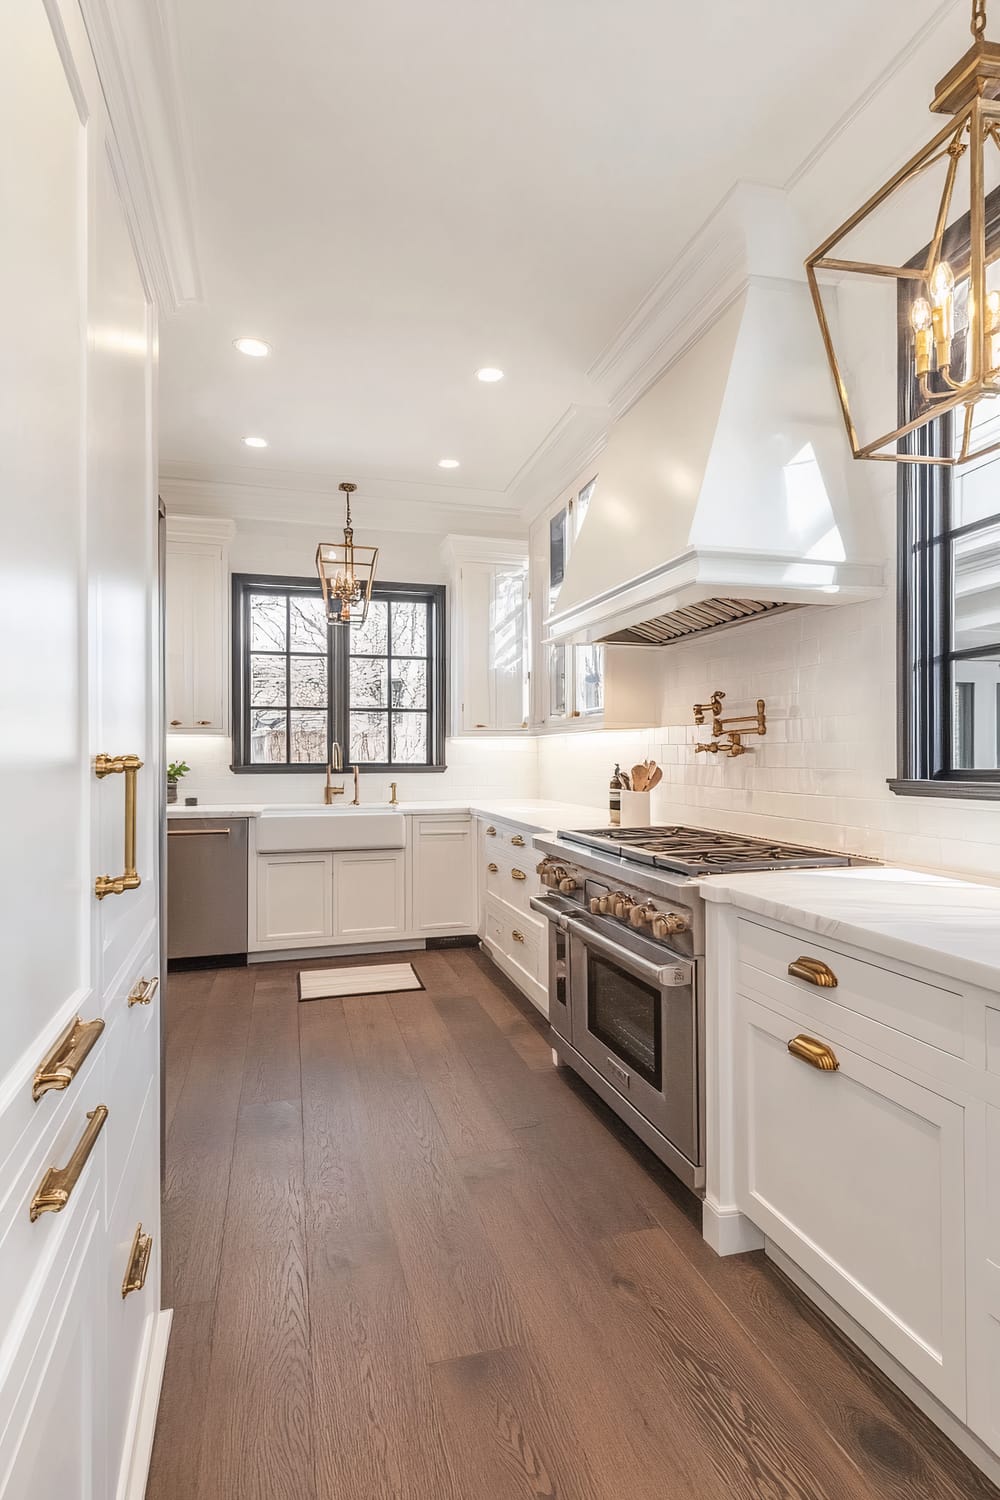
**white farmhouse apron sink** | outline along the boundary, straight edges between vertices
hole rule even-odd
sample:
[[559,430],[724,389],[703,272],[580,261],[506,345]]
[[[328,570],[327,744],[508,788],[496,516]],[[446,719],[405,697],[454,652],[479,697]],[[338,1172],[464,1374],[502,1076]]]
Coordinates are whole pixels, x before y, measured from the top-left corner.
[[257,822],[257,851],[264,852],[315,850],[363,850],[404,848],[406,843],[406,820],[401,812],[384,808],[321,807],[264,809]]

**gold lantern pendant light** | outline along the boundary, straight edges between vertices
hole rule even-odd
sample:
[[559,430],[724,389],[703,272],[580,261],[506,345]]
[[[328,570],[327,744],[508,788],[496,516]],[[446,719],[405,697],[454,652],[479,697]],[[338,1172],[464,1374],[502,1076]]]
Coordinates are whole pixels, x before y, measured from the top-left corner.
[[371,599],[379,548],[355,543],[351,511],[351,498],[358,486],[350,482],[341,482],[338,489],[346,496],[346,514],[343,541],[333,543],[321,542],[317,549],[316,560],[328,621],[338,624],[363,624],[366,620]]
[[[957,466],[1000,449],[1000,247],[1000,45],[986,40],[986,0],[973,0],[973,45],[938,85],[931,110],[952,117],[947,126],[810,256],[805,265],[855,458]],[[876,411],[876,376],[884,378],[880,413]],[[931,426],[948,413],[953,415],[939,429]]]

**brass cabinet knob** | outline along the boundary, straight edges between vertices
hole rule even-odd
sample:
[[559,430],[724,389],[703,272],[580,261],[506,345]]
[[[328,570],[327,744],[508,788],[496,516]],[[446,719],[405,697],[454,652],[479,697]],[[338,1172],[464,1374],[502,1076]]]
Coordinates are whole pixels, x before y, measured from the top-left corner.
[[182,720],[176,719],[171,719],[170,723],[172,727],[180,726],[182,724]]
[[497,873],[499,868],[495,862],[489,863],[487,868],[489,873]]
[[820,960],[802,956],[788,965],[788,971],[789,976],[798,978],[818,987],[829,988],[839,987],[837,977],[827,964]]
[[511,872],[511,879],[517,882],[525,881],[528,878],[525,872],[517,868],[513,868]]
[[197,724],[202,727],[210,725],[213,722],[209,720],[198,720]]
[[134,985],[127,998],[127,1002],[129,1009],[138,1004],[149,1005],[152,1001],[158,989],[159,979],[155,977],[149,980],[142,978]]
[[512,937],[515,942],[522,944],[526,941],[523,933],[516,929],[512,930]]
[[820,1071],[832,1072],[839,1070],[839,1061],[831,1048],[826,1044],[804,1034],[800,1034],[788,1041],[787,1048],[789,1053],[800,1060]]
[[492,826],[488,826],[485,830],[486,836],[496,836],[497,832],[496,828]]
[[515,847],[521,848],[525,847],[525,839],[519,834],[515,834],[511,839],[511,844]]

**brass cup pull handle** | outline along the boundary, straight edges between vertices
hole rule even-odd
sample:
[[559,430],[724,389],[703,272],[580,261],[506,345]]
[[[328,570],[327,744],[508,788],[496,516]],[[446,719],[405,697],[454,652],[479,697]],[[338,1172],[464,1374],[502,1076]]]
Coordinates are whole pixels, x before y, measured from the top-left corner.
[[158,989],[159,983],[158,976],[148,980],[143,977],[133,986],[127,997],[127,1004],[130,1009],[137,1004],[150,1005]]
[[32,1099],[37,1103],[46,1091],[53,1090],[64,1090],[73,1082],[83,1063],[104,1030],[105,1022],[100,1017],[86,1023],[78,1016],[63,1032],[35,1072],[32,1087]]
[[834,1052],[827,1044],[803,1034],[799,1034],[787,1043],[788,1053],[820,1071],[834,1072],[839,1069],[839,1062]]
[[525,942],[524,934],[515,929],[512,932],[512,937],[515,942],[522,944]]
[[99,1104],[87,1117],[88,1123],[66,1166],[62,1168],[49,1168],[32,1200],[29,1211],[31,1222],[35,1222],[45,1212],[59,1212],[66,1206],[81,1175],[108,1116],[108,1108]]
[[485,832],[487,836],[496,836],[497,832],[496,828],[493,825],[486,827]]
[[520,848],[525,847],[525,839],[519,834],[517,834],[512,837],[511,842],[512,846]]
[[789,976],[798,978],[818,987],[833,988],[838,987],[838,981],[836,976],[827,964],[819,960],[803,956],[788,965],[788,971]]
[[497,873],[499,868],[497,864],[491,861],[488,866],[488,873]]
[[517,868],[512,868],[511,875],[512,880],[520,882],[526,880],[527,876],[525,872]]
[[97,876],[95,883],[95,894],[99,900],[110,894],[120,894],[140,887],[141,879],[136,870],[136,789],[137,773],[144,763],[135,755],[123,755],[112,757],[102,753],[96,756],[94,770],[99,780],[109,775],[120,773],[124,775],[125,789],[124,846],[124,873],[114,877],[107,875]]
[[132,1292],[141,1291],[146,1280],[153,1244],[153,1235],[143,1233],[141,1221],[137,1226],[133,1239],[125,1272],[122,1283],[122,1296],[123,1300]]

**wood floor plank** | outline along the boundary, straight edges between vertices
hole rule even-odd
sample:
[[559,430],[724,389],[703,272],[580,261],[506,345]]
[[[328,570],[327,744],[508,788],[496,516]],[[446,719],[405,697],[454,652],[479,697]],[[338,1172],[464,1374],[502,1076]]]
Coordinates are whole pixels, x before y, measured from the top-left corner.
[[622,1492],[601,1491],[591,1471],[585,1443],[575,1429],[556,1384],[527,1348],[514,1348],[475,1355],[433,1366],[433,1379],[449,1430],[450,1446],[460,1473],[460,1494],[488,1500],[612,1500]]
[[541,1072],[530,1068],[476,1000],[474,977],[464,994],[433,992],[434,1002],[454,1040],[461,1049],[495,1108],[511,1130],[532,1125],[565,1106],[564,1084],[557,1069]]
[[247,1042],[242,1099],[243,1104],[267,1103],[283,1099],[299,1099],[301,1092],[298,1002],[294,988],[285,981],[274,981],[258,975],[254,984],[252,1012]]
[[796,1496],[804,1500],[862,1500],[871,1492],[860,1472],[834,1438],[816,1420],[806,1403],[770,1365],[738,1324],[721,1321],[713,1294],[659,1227],[617,1236],[603,1245],[618,1312],[616,1327],[628,1340],[646,1384],[644,1404],[651,1420],[661,1420],[688,1434],[688,1443],[710,1463],[716,1478],[706,1493],[736,1500],[758,1500],[761,1495]]
[[222,1256],[224,1223],[253,994],[244,969],[217,971],[204,1005],[204,1015],[167,1142],[163,1224],[163,1298],[165,1306],[179,1307],[213,1298]]
[[193,1497],[196,1492],[201,1456],[208,1387],[214,1302],[179,1307],[173,1314],[145,1500],[177,1500],[181,1497]]
[[651,1422],[634,1397],[628,1377],[633,1355],[620,1364],[609,1326],[616,1312],[603,1280],[590,1267],[584,1247],[566,1236],[552,1217],[522,1154],[517,1151],[461,1162],[463,1176],[492,1247],[517,1293],[533,1347],[565,1400],[574,1429],[582,1435],[596,1487],[602,1495],[642,1500],[716,1500],[701,1484],[701,1466],[693,1461],[683,1434],[675,1434],[659,1419]]
[[186,1079],[205,1012],[205,1005],[215,976],[212,971],[169,973],[161,990],[165,1012],[164,1037],[164,1074],[163,1078],[165,1130],[169,1132]]
[[487,1097],[480,1082],[452,1037],[429,995],[420,993],[390,996],[390,1008],[453,1155],[472,1155],[513,1148],[516,1141]]
[[426,1353],[429,1360],[448,1359],[518,1342],[522,1331],[514,1298],[478,1226],[445,1139],[385,997],[359,997],[343,1001],[362,1084],[387,1207]]
[[475,999],[529,1068],[548,1073],[553,1069],[551,1042],[547,1035],[547,1029],[536,1024],[534,1019],[525,1013],[529,1009],[541,1020],[540,1016],[523,996],[519,995],[512,985],[503,986],[481,971],[482,981],[476,990]]
[[303,1198],[302,1123],[298,1102],[281,1101],[244,1107],[240,1114],[226,1222],[226,1272],[219,1283],[207,1394],[207,1413],[196,1500],[314,1500],[312,1394]]

